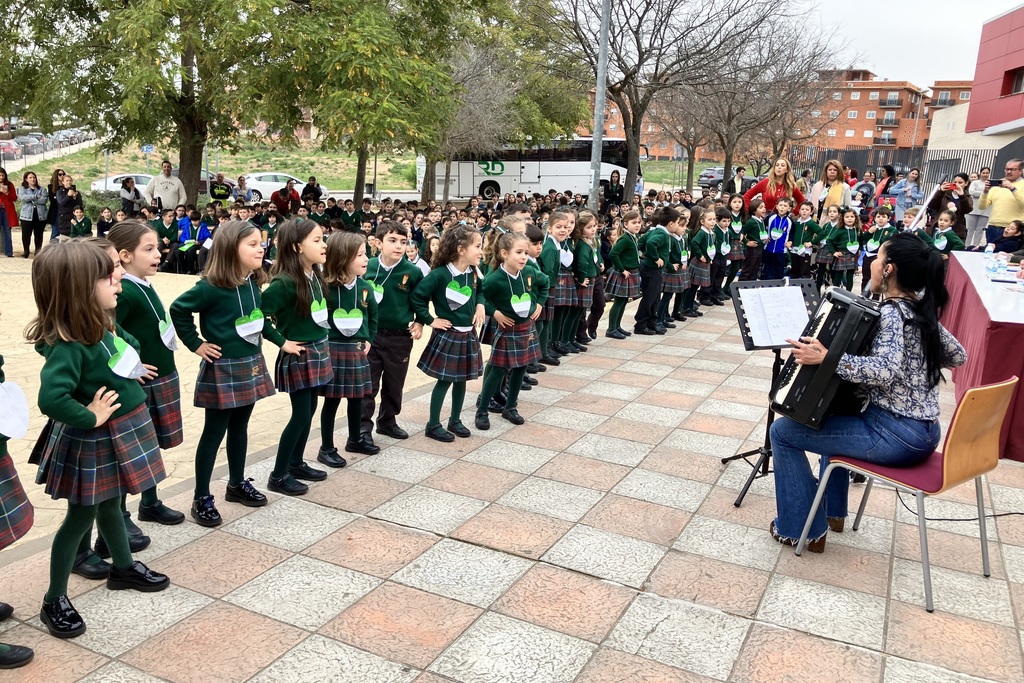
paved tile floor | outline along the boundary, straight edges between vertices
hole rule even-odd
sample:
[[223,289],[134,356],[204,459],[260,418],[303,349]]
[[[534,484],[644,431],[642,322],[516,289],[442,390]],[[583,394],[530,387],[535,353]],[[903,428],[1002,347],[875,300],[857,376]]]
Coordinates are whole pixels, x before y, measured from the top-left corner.
[[[521,411],[530,421],[516,428],[495,417],[491,430],[448,446],[423,438],[428,396],[410,396],[401,423],[418,431],[402,444],[381,437],[382,452],[334,472],[301,500],[270,495],[271,505],[256,511],[223,503],[224,526],[210,531],[190,523],[168,529],[145,524],[155,542],[138,557],[173,578],[173,588],[155,595],[111,591],[75,576],[70,591],[90,630],[73,641],[58,641],[43,633],[36,615],[46,581],[47,551],[0,555],[0,597],[16,604],[15,618],[1,625],[2,639],[36,647],[35,662],[2,676],[7,681],[281,681],[520,683],[862,681],[893,683],[1023,682],[1021,624],[1024,619],[1024,517],[991,520],[993,577],[982,578],[977,524],[937,521],[930,526],[936,613],[924,612],[916,526],[891,490],[875,490],[861,531],[830,535],[825,554],[800,557],[771,541],[766,530],[774,511],[772,479],[757,480],[741,509],[732,503],[750,468],[743,462],[721,465],[719,457],[757,446],[763,434],[771,355],[744,353],[729,306],[658,338],[596,341],[590,350],[539,376],[542,386],[522,395]],[[1024,467],[1007,461],[988,478],[985,489],[996,512],[1024,510]],[[972,517],[972,487],[963,487],[929,503],[930,515],[947,518]],[[270,468],[269,448],[252,456],[251,474],[262,485]],[[184,490],[169,502],[186,510],[191,495]],[[943,391],[945,418],[953,411],[952,392]],[[855,505],[864,489],[855,485],[851,494]]]

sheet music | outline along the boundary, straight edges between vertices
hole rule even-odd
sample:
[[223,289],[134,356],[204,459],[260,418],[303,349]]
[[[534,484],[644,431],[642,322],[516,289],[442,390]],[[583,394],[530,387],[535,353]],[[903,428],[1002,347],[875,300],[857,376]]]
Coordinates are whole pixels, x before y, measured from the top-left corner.
[[787,339],[797,339],[808,323],[809,319],[801,287],[793,286],[781,287],[745,288],[739,290],[740,296],[751,337],[755,345],[765,347],[778,347],[787,345]]

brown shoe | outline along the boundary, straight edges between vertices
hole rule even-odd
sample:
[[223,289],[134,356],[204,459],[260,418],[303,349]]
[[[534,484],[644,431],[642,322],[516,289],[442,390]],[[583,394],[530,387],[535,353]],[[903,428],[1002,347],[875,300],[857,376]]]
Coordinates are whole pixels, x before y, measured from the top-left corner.
[[831,531],[838,533],[842,533],[844,531],[845,523],[845,517],[828,517],[827,519],[828,525]]
[[[778,534],[773,520],[770,524],[769,530],[772,537],[775,541],[786,546],[794,547],[798,544],[797,540],[783,537]],[[807,542],[806,549],[815,553],[823,553],[826,540],[826,535],[824,535],[816,540]]]

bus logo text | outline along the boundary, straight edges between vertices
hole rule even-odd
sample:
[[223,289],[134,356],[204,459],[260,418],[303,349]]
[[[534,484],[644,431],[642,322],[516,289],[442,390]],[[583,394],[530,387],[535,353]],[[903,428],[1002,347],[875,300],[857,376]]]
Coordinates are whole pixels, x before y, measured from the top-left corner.
[[483,171],[486,176],[496,176],[504,174],[505,167],[504,163],[500,161],[482,161],[477,163]]

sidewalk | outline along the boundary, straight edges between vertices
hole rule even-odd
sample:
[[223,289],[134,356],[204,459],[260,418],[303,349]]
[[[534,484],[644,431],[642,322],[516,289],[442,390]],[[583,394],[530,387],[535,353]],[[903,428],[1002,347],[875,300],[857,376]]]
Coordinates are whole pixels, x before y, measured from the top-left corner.
[[[599,341],[540,376],[541,386],[522,395],[520,409],[529,422],[516,428],[495,416],[490,431],[443,445],[422,436],[429,398],[424,388],[411,394],[401,420],[413,436],[401,444],[380,436],[381,453],[336,471],[299,500],[270,495],[271,505],[255,510],[223,503],[221,528],[144,526],[154,541],[138,558],[171,576],[173,587],[157,594],[115,592],[73,575],[70,594],[90,627],[81,638],[62,642],[43,633],[37,615],[47,580],[47,553],[26,545],[0,554],[0,598],[15,604],[15,618],[0,626],[3,640],[37,648],[32,665],[3,675],[11,681],[302,681],[460,683],[786,681],[904,683],[1023,682],[1020,621],[1024,618],[1024,519],[1007,516],[989,523],[993,577],[981,578],[977,523],[932,522],[930,532],[936,613],[925,613],[915,520],[890,490],[875,488],[861,531],[830,534],[825,554],[800,557],[770,540],[766,529],[774,511],[772,479],[757,480],[741,509],[732,504],[749,468],[743,462],[721,465],[719,457],[760,445],[772,356],[743,351],[731,307],[720,307],[662,337]],[[1005,461],[985,483],[997,512],[1024,510],[1024,466]],[[928,503],[930,516],[971,518],[973,488],[964,486]],[[250,474],[264,484],[274,447],[268,446],[250,457]],[[169,503],[184,511],[192,498],[186,479]],[[953,412],[951,385],[943,391],[944,418]],[[851,507],[858,503],[863,487],[854,486]],[[219,480],[213,493],[222,500],[225,481]]]

